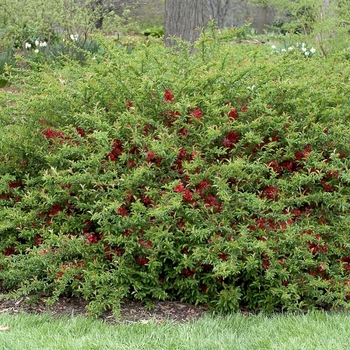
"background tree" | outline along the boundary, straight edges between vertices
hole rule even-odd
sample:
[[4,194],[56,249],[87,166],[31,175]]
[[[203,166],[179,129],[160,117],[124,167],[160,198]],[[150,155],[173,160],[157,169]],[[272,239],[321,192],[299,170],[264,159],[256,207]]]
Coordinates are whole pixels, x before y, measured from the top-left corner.
[[199,37],[202,29],[205,27],[207,20],[205,14],[205,0],[165,0],[165,23],[164,27],[165,37],[165,44],[170,47],[176,43],[171,37],[178,37],[185,41],[192,43],[196,41]]

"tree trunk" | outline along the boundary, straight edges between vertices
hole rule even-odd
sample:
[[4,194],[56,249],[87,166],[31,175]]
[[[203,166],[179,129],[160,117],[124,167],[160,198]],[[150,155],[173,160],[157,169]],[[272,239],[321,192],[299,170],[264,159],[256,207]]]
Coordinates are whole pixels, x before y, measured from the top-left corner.
[[94,17],[96,18],[95,23],[95,28],[100,30],[102,29],[104,17],[103,0],[96,0],[91,3],[91,4]]
[[256,21],[256,25],[258,34],[264,34],[265,27],[268,21],[267,18],[268,11],[268,7],[266,6],[262,7],[259,7],[258,10]]
[[216,24],[218,28],[224,28],[226,25],[227,20],[229,15],[231,11],[232,4],[230,0],[205,0],[207,11],[210,19],[215,21],[215,25]]
[[165,33],[164,37],[166,46],[172,46],[176,44],[176,41],[170,38],[174,36],[188,42],[193,43],[198,39],[206,23],[204,12],[204,0],[165,0]]

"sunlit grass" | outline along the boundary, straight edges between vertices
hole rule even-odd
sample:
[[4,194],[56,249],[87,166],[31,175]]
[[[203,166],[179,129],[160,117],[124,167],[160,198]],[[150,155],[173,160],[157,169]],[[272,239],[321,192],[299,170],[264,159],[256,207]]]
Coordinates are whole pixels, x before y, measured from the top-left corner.
[[346,313],[324,313],[318,312],[306,315],[292,316],[277,315],[272,317],[233,315],[225,318],[217,317],[207,317],[201,320],[184,324],[179,324],[168,322],[161,324],[150,322],[146,324],[138,323],[134,324],[110,325],[99,321],[78,317],[54,319],[50,315],[32,316],[24,314],[13,316],[6,314],[0,314],[0,325],[11,327],[10,331],[0,332],[0,350],[34,349],[38,350],[107,349],[150,349],[154,350],[159,349],[199,349],[240,349],[259,350],[274,349],[299,350],[303,349],[310,350],[314,349],[325,350],[347,349],[350,343],[350,315]]

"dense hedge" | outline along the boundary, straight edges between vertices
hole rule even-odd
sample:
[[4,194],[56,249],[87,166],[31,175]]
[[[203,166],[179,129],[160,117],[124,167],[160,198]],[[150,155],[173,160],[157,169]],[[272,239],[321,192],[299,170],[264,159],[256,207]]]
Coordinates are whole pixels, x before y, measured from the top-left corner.
[[152,298],[179,299],[193,303],[208,303],[217,310],[228,312],[243,307],[264,311],[338,307],[346,307],[350,291],[349,140],[349,115],[350,69],[346,62],[317,58],[308,59],[293,51],[278,55],[260,46],[208,43],[205,38],[198,44],[197,54],[190,55],[186,49],[173,52],[160,46],[112,47],[105,56],[91,57],[84,67],[72,64],[57,71],[43,68],[43,72],[31,74],[24,84],[25,95],[14,105],[2,107],[0,206],[0,278],[3,288],[25,294],[42,293],[52,302],[61,295],[78,295],[90,300],[90,312],[97,313],[110,306],[117,311],[122,298],[135,298],[151,302]]

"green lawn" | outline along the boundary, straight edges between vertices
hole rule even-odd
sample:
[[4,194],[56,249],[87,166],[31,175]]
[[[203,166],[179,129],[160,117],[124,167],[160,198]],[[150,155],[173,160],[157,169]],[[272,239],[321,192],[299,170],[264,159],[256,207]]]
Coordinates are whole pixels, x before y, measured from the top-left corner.
[[287,316],[277,315],[273,317],[233,315],[225,318],[215,317],[208,317],[199,321],[186,324],[165,323],[160,325],[152,322],[145,324],[119,325],[109,325],[102,322],[81,318],[62,318],[54,321],[50,315],[32,316],[22,314],[15,316],[0,313],[0,325],[12,327],[10,331],[0,332],[0,350],[7,350],[44,350],[111,349],[150,349],[154,350],[177,349],[215,349],[264,350],[271,349],[302,350],[325,350],[348,349],[350,342],[350,315],[346,313],[318,313],[298,316]]

